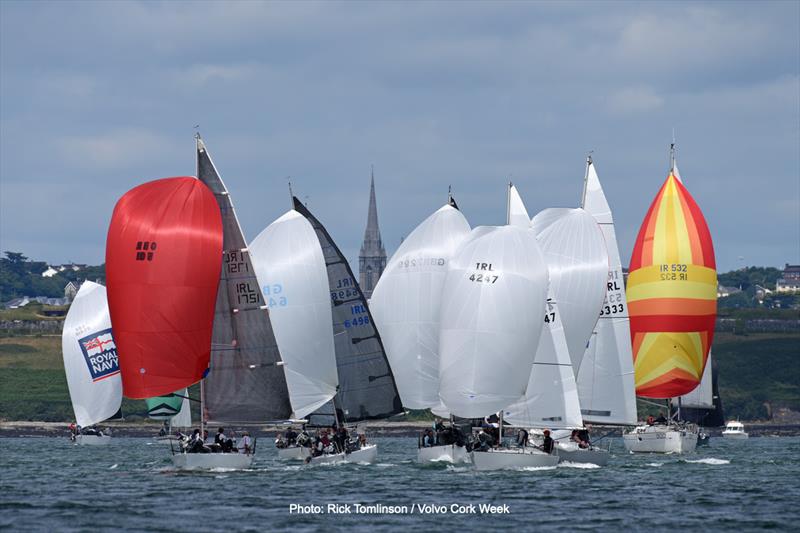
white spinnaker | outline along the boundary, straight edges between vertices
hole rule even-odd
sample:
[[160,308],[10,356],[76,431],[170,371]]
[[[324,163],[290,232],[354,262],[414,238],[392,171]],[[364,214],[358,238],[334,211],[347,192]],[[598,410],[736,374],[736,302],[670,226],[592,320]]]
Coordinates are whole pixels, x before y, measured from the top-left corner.
[[634,371],[628,312],[622,268],[612,215],[592,161],[588,165],[582,205],[585,211],[592,215],[600,227],[605,241],[609,264],[606,283],[606,292],[603,307],[577,376],[579,394],[584,421],[588,423],[627,424],[632,425],[637,422]]
[[548,298],[545,314],[544,325],[537,349],[525,396],[520,400],[504,410],[504,419],[516,426],[535,427],[555,429],[568,428],[578,428],[583,426],[581,415],[576,383],[557,304],[554,300]]
[[370,302],[370,309],[381,337],[404,407],[412,409],[439,408],[439,331],[442,294],[449,263],[457,248],[469,236],[470,228],[468,222],[459,210],[449,204],[439,209],[424,221],[406,238],[392,257],[373,292]]
[[558,304],[574,373],[578,374],[586,347],[599,315],[605,293],[605,282],[608,270],[608,256],[602,234],[593,217],[583,209],[551,208],[540,212],[532,219],[532,226],[545,257],[549,272],[551,295]]
[[270,319],[283,362],[294,418],[302,418],[316,410],[334,397],[338,384],[338,376],[336,364],[328,277],[323,253],[313,227],[299,212],[290,210],[271,224],[258,235],[249,246],[250,254],[265,301],[269,307]]
[[171,418],[171,426],[178,428],[189,428],[192,426],[191,409],[190,402],[188,398],[188,389],[184,389],[180,394],[184,397],[182,401],[181,408],[178,414]]
[[513,184],[509,184],[507,222],[508,225],[516,226],[525,228],[529,228],[531,224],[530,217],[518,191]]
[[[681,407],[697,408],[704,409],[710,409],[714,408],[713,399],[712,366],[712,356],[709,350],[707,362],[699,385],[692,391],[684,395],[680,396],[680,403]],[[673,405],[677,405],[678,398],[673,398]]]
[[[122,386],[116,351],[114,345],[105,287],[87,280],[81,286],[67,313],[62,332],[62,349],[68,386],[77,424],[81,426],[91,426],[107,419],[115,414],[120,408],[122,397]],[[94,378],[90,369],[93,352],[99,349],[92,346],[98,346],[100,351],[104,352],[113,347],[113,355],[105,355],[115,360],[116,372]],[[97,361],[96,365],[106,364],[107,362]]]
[[444,287],[441,314],[440,347],[440,396],[444,405],[456,416],[474,418],[497,412],[518,400],[525,392],[534,358],[532,347],[538,346],[547,291],[547,268],[534,234],[529,230],[511,226],[489,227],[483,226],[474,229],[451,261]]

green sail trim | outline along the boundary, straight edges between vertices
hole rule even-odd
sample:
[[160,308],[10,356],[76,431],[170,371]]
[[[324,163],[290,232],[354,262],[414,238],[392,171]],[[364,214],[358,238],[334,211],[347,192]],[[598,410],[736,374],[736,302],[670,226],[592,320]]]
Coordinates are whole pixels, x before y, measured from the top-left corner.
[[148,417],[155,419],[167,419],[171,418],[180,412],[183,400],[182,396],[171,395],[148,398],[145,400],[147,405],[148,413]]

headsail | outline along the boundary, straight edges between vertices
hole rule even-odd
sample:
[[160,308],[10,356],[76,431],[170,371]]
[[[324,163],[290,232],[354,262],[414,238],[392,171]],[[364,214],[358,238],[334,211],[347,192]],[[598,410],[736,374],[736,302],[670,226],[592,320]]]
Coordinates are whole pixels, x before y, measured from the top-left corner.
[[332,325],[330,297],[325,259],[315,232],[310,223],[295,210],[290,210],[264,229],[250,244],[250,253],[265,301],[270,308],[270,317],[283,361],[293,411],[292,418],[303,418],[331,400],[336,393],[338,382]]
[[109,311],[114,328],[114,340],[119,351],[124,395],[130,398],[145,398],[169,393],[199,381],[208,368],[215,295],[219,284],[222,229],[219,209],[209,189],[193,177],[177,177],[148,182],[127,192],[116,204],[109,229],[106,247],[106,263]]
[[386,356],[381,339],[363,294],[346,260],[324,227],[297,198],[293,198],[295,210],[306,218],[315,230],[326,262],[333,323],[333,329],[338,371],[339,389],[334,401],[336,409],[340,410],[346,421],[351,422],[368,419],[385,418],[403,411],[393,374]]
[[90,426],[112,417],[120,408],[122,397],[122,385],[117,350],[112,333],[105,287],[86,280],[80,287],[68,311],[62,330],[62,350],[68,386],[77,424],[81,426]]
[[568,351],[560,313],[556,302],[548,297],[544,320],[544,326],[537,348],[534,362],[525,395],[521,400],[504,409],[504,419],[513,425],[530,427],[563,428],[577,428],[583,426],[581,415],[576,382]]
[[182,399],[181,408],[178,414],[171,419],[171,424],[174,429],[176,427],[181,428],[188,428],[192,426],[191,405],[188,396],[188,390],[185,388],[182,392],[183,397]]
[[562,318],[564,331],[575,374],[579,372],[585,349],[598,318],[605,294],[608,265],[608,256],[600,229],[592,216],[582,209],[550,208],[542,211],[533,218],[532,226],[543,252],[549,271],[551,296],[557,303]]
[[418,409],[439,407],[439,330],[442,293],[449,263],[457,248],[466,238],[470,231],[469,223],[460,211],[448,203],[427,218],[404,240],[389,262],[374,291],[370,303],[370,309],[378,327],[394,374],[403,404],[407,408]]
[[527,210],[516,187],[509,182],[508,197],[507,224],[510,225],[528,228],[531,224],[531,220]]
[[[565,428],[582,427],[576,383],[565,335],[560,312],[548,280],[547,303],[543,320],[544,324],[538,344],[535,348],[534,364],[531,369],[528,385],[524,397],[504,410],[504,419],[515,425],[534,427]],[[508,223],[531,231],[531,220],[519,194],[514,185],[509,184]]]
[[222,258],[223,267],[216,299],[210,367],[204,388],[204,404],[209,419],[218,422],[262,422],[289,418],[291,410],[285,376],[269,317],[269,312],[262,296],[249,253],[230,196],[215,167],[202,140],[197,138],[198,179],[214,193],[221,213],[224,236]]
[[709,230],[701,211],[683,184],[671,170],[662,187],[650,207],[641,227],[632,252],[627,289],[637,395],[651,398],[669,398],[687,393],[698,385],[704,370],[715,327],[717,278],[713,246]]
[[482,226],[474,229],[451,261],[443,290],[440,342],[440,396],[445,406],[456,416],[474,418],[497,412],[518,400],[525,393],[534,359],[534,347],[539,343],[547,288],[547,268],[535,236],[530,230],[512,226],[490,227]]
[[582,413],[585,423],[636,424],[637,417],[629,321],[623,274],[612,214],[591,158],[587,162],[587,167],[582,204],[583,209],[594,217],[602,232],[608,256],[609,263],[605,297],[598,321],[585,353],[578,376],[578,388]]

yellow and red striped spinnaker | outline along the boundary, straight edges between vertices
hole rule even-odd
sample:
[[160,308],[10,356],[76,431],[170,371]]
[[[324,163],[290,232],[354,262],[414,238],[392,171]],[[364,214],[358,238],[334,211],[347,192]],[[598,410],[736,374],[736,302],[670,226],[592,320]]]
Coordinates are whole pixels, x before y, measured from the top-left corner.
[[650,207],[641,227],[631,257],[627,290],[637,395],[650,398],[669,398],[688,393],[700,383],[713,337],[716,317],[717,272],[711,235],[701,211],[678,177],[671,172]]

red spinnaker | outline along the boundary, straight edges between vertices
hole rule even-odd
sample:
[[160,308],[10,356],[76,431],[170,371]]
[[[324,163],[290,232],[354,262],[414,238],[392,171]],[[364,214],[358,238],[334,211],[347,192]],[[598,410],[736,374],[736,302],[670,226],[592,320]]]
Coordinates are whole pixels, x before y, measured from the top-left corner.
[[165,395],[193,384],[201,379],[209,364],[214,313],[222,261],[223,233],[220,209],[214,195],[203,183],[192,177],[175,177],[148,182],[128,191],[116,204],[108,233],[106,250],[107,294],[115,341],[118,349],[124,396],[137,399]]

